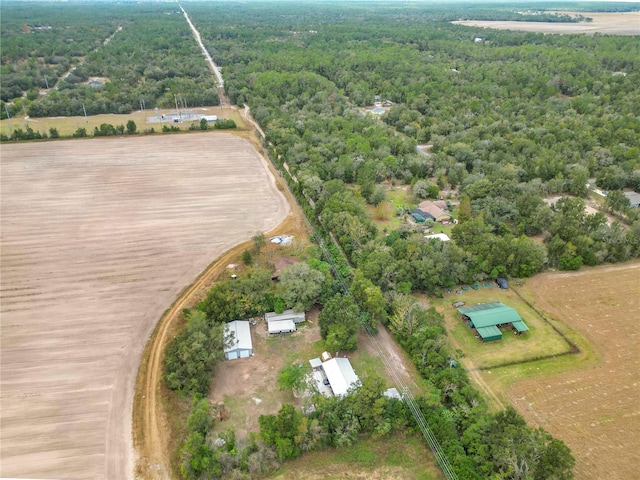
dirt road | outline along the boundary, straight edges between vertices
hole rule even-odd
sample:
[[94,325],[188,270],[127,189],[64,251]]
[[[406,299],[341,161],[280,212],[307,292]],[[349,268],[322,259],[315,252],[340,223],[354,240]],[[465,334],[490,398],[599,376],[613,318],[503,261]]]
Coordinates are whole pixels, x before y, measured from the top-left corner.
[[[176,324],[180,317],[182,309],[192,306],[205,296],[207,291],[227,265],[237,258],[253,242],[247,241],[228,250],[206,269],[193,284],[184,290],[172,306],[165,312],[157,326],[152,338],[146,348],[137,382],[133,419],[134,441],[138,455],[138,463],[135,476],[146,479],[169,479],[171,470],[167,455],[168,431],[164,428],[166,424],[164,411],[158,395],[162,374],[164,353],[167,343],[174,337]],[[295,229],[299,219],[290,214],[281,225],[266,235],[273,235]]]
[[224,81],[219,68],[214,62],[210,54],[203,43],[199,32],[192,22],[185,9],[181,5],[180,8],[199,46],[212,73],[216,79],[216,84],[220,101],[220,106],[227,106],[230,104],[224,89]]

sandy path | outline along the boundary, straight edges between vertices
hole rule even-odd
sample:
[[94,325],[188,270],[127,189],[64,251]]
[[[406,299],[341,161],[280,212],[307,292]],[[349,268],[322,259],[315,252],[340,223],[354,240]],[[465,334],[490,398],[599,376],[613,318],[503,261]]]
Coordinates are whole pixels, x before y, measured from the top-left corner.
[[2,276],[0,288],[1,340],[1,475],[49,478],[130,478],[133,474],[131,416],[134,383],[141,353],[157,320],[181,292],[217,256],[242,240],[275,227],[290,210],[266,165],[249,142],[230,134],[199,134],[2,145],[1,248]]

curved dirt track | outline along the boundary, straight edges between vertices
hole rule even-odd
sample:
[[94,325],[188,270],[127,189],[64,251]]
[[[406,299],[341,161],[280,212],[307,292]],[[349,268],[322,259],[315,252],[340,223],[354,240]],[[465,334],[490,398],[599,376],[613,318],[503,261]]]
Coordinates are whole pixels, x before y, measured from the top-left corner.
[[[158,396],[163,369],[164,352],[168,342],[174,337],[176,325],[184,308],[191,307],[206,295],[208,289],[219,275],[225,271],[227,265],[237,259],[244,250],[253,244],[250,240],[228,250],[206,269],[193,284],[184,290],[172,306],[165,312],[157,326],[153,336],[147,346],[138,376],[133,417],[134,441],[138,455],[137,476],[146,479],[171,479],[171,466],[167,455],[168,437],[169,433],[166,429],[165,412]],[[267,235],[300,230],[302,221],[299,217],[291,214],[278,227]]]
[[221,253],[258,232],[272,229],[290,212],[264,160],[249,142],[231,134],[205,133],[2,145],[2,223],[1,346],[1,475],[5,477],[72,478],[131,478],[134,470],[131,419],[135,381],[141,354],[158,319],[185,287]]

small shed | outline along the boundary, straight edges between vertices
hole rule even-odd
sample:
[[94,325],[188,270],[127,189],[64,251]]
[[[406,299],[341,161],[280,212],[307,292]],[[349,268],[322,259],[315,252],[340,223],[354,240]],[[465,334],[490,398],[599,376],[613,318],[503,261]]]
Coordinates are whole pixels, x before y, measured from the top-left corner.
[[279,314],[274,312],[269,312],[265,314],[265,319],[268,323],[286,320],[290,320],[294,323],[300,323],[305,321],[306,317],[305,312],[296,312],[292,309],[288,309]]
[[296,325],[292,320],[288,319],[282,320],[272,321],[268,322],[268,331],[270,334],[291,333],[297,331]]
[[310,367],[311,365],[312,370],[318,369],[322,367],[322,361],[319,359],[321,358],[315,357],[317,358],[315,358],[309,360]]
[[238,320],[227,323],[225,326],[225,346],[224,353],[226,359],[231,360],[241,358],[247,358],[253,355],[252,341],[249,321],[243,320]]
[[387,398],[392,399],[402,400],[402,397],[399,392],[395,387],[393,387],[388,389],[383,392],[383,396]]
[[630,192],[624,192],[624,195],[628,198],[630,205],[631,208],[636,208],[640,207],[640,193],[638,193],[634,191]]
[[494,341],[502,339],[502,332],[494,325],[490,325],[485,327],[477,327],[476,330],[480,336],[483,342],[487,342]]
[[517,322],[512,322],[512,325],[518,334],[525,332],[529,330],[528,326],[522,321],[515,321]]

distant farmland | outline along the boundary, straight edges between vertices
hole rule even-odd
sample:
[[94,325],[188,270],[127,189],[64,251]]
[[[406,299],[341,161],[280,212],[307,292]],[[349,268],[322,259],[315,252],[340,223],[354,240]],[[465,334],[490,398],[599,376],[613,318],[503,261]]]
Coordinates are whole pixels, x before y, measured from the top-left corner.
[[535,32],[549,34],[592,34],[596,33],[614,35],[640,35],[640,12],[609,13],[597,12],[565,12],[569,13],[579,13],[587,17],[591,17],[594,21],[577,23],[543,22],[499,21],[470,20],[466,21],[457,21],[452,23],[468,26],[505,30]]
[[221,252],[259,232],[274,228],[290,211],[265,163],[248,141],[229,134],[202,133],[181,135],[102,139],[3,145],[1,171],[1,340],[1,473],[3,477],[74,478],[130,478],[133,472],[131,417],[134,383],[142,351],[157,320],[182,290]]

